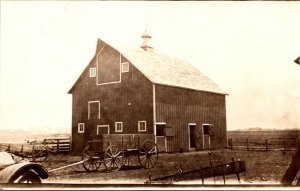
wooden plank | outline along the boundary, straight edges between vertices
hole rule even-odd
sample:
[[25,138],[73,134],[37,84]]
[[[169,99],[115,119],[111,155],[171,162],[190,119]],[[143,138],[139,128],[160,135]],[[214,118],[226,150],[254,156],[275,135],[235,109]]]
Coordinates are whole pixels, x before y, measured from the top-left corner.
[[238,161],[234,162],[231,162],[227,164],[223,164],[210,167],[206,167],[189,171],[184,172],[180,173],[163,176],[152,178],[151,181],[164,181],[168,180],[177,181],[187,180],[200,179],[206,178],[219,176],[236,174],[241,173],[246,171],[246,166],[244,161]]

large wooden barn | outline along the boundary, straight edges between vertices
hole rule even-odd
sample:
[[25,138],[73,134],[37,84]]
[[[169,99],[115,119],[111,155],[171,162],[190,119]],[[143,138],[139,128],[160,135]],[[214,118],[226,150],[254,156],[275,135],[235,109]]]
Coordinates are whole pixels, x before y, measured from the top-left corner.
[[69,92],[72,96],[72,151],[81,152],[87,144],[87,141],[102,134],[148,134],[153,135],[160,151],[170,152],[187,151],[202,149],[223,147],[227,145],[225,99],[226,93],[211,80],[190,64],[184,61],[154,52],[152,47],[148,45],[148,41],[151,37],[146,31],[142,36],[144,41],[140,49],[126,49],[118,48],[98,39],[96,53]]

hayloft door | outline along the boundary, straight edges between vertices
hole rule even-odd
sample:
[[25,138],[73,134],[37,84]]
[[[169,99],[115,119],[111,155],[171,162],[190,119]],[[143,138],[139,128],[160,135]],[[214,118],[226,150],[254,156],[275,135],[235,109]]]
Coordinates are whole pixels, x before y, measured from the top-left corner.
[[195,142],[195,133],[196,125],[194,124],[189,124],[189,149],[194,149],[196,145]]
[[160,124],[156,124],[156,142],[159,152],[166,152],[166,124],[162,124],[164,123]]

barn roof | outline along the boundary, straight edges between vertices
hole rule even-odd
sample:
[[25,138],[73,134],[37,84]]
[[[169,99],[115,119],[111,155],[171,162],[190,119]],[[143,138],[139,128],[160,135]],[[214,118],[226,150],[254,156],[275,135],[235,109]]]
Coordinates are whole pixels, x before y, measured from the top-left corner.
[[[199,71],[199,70],[189,63],[181,59],[176,58],[154,52],[145,51],[142,49],[132,49],[121,47],[112,46],[112,45],[105,42],[107,44],[117,50],[154,84],[157,84],[170,86],[191,89],[201,91],[211,92],[221,94],[228,94],[222,89],[208,77]],[[77,81],[71,89],[70,92],[76,84]]]
[[192,89],[202,91],[212,92],[222,94],[228,94],[223,90],[215,83],[209,78],[192,65],[184,60],[175,58],[154,52],[148,52],[141,49],[120,49],[121,54],[125,57],[139,70],[154,84],[159,84],[178,87]]

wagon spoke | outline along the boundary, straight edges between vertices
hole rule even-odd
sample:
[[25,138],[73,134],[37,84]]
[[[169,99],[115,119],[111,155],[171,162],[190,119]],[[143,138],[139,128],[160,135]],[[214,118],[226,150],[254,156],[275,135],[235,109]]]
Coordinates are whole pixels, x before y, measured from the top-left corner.
[[151,162],[149,157],[148,160],[148,168],[150,168],[150,162]]
[[156,149],[156,147],[153,147],[150,151],[149,153],[153,153]]
[[116,158],[117,160],[115,161],[118,161],[121,165],[122,161],[119,159],[121,158]]
[[115,156],[120,156],[118,155],[122,152],[120,150]]
[[149,157],[149,160],[151,164],[151,166],[154,166],[152,162],[153,159],[151,158],[153,157]]
[[142,165],[147,158],[146,157],[146,156],[142,158],[145,158],[141,160]]
[[[146,155],[143,155],[139,157],[141,158],[139,159],[146,158]],[[144,161],[144,160],[143,159],[143,161]]]
[[107,154],[108,156],[112,158],[114,156],[108,153]]
[[144,162],[145,160],[144,166],[146,167],[147,162],[147,158],[145,158]]

